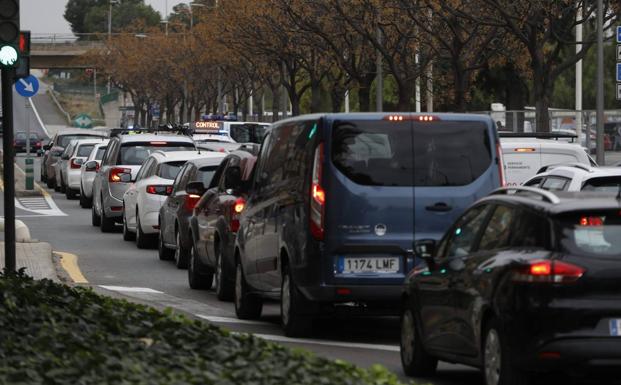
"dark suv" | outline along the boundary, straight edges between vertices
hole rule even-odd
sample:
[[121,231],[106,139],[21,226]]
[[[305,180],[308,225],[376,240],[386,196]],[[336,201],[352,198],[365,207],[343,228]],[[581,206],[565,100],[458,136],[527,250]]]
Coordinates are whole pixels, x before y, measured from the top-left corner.
[[476,203],[459,218],[438,244],[433,240],[418,240],[415,250],[427,263],[411,272],[406,280],[401,327],[401,360],[406,374],[421,376],[433,374],[439,359],[483,368],[486,385],[513,384],[529,384],[532,373],[556,369],[579,371],[591,367],[601,374],[606,368],[618,370],[621,364],[621,219],[619,198],[616,194],[551,192],[529,187],[517,187],[497,191]]
[[231,300],[233,295],[235,274],[234,251],[236,235],[239,225],[239,217],[244,208],[248,192],[251,173],[256,160],[256,156],[244,151],[234,151],[223,160],[215,174],[207,191],[196,205],[190,223],[191,236],[193,242],[188,269],[188,275],[190,287],[196,289],[211,287],[213,277],[215,277],[215,291],[219,300]]
[[406,275],[417,263],[410,252],[415,238],[440,238],[455,218],[473,202],[502,185],[502,164],[494,123],[488,116],[459,114],[421,115],[403,113],[399,114],[349,114],[307,115],[275,123],[263,142],[254,172],[253,184],[240,220],[240,228],[237,235],[235,304],[238,318],[255,318],[260,316],[263,297],[281,300],[281,321],[287,335],[300,335],[310,331],[311,321],[316,314],[328,314],[340,303],[360,303],[358,310],[386,314],[398,314],[401,286]]

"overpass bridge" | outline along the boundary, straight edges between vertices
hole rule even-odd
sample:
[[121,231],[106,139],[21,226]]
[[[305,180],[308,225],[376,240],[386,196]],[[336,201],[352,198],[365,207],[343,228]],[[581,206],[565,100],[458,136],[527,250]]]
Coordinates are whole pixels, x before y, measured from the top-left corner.
[[93,64],[84,61],[80,56],[85,54],[90,50],[104,47],[104,43],[101,39],[107,36],[99,34],[88,34],[77,36],[70,34],[33,34],[31,37],[31,61],[30,66],[34,69],[59,69],[82,68],[92,68]]

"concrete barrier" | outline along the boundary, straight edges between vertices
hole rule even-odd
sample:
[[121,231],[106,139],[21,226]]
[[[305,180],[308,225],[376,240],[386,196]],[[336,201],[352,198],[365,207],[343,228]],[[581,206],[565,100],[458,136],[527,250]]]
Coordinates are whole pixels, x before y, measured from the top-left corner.
[[[30,242],[31,240],[29,229],[21,220],[15,220],[16,242]],[[0,217],[0,231],[4,231],[5,223],[5,219]]]

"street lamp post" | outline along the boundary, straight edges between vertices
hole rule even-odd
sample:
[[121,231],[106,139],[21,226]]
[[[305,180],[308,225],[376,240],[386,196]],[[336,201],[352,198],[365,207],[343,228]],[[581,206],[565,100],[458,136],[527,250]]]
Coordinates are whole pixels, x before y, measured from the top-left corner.
[[[119,0],[109,0],[108,24],[108,41],[109,43],[111,39],[112,27],[112,8],[113,4],[119,4]],[[111,79],[109,75],[108,77],[107,90],[108,95],[110,93],[111,89]]]

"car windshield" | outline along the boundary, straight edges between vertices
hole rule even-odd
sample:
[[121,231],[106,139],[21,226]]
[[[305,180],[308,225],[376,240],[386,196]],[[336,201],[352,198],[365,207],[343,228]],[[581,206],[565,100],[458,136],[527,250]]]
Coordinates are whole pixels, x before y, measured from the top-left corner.
[[244,124],[230,124],[230,135],[236,142],[241,143],[248,143],[248,142],[260,144],[265,136],[267,132],[269,126],[251,123]]
[[166,152],[175,151],[182,151],[195,150],[193,143],[181,142],[155,141],[149,142],[131,142],[123,144],[121,147],[117,164],[122,165],[141,165],[146,158],[154,151],[162,151]]
[[103,147],[98,147],[97,151],[95,155],[95,160],[102,160],[103,158],[103,156],[106,150],[107,146],[101,146]]
[[486,124],[479,122],[442,121],[422,123],[383,121],[336,121],[333,130],[332,159],[336,167],[351,180],[358,184],[378,186],[460,186],[472,183],[491,165],[491,146]]
[[180,170],[185,163],[185,161],[176,161],[178,162],[173,162],[161,163],[158,167],[157,175],[162,178],[172,180],[174,180],[178,174]]
[[621,188],[621,175],[613,176],[599,177],[588,179],[584,184],[581,191],[592,191],[603,192],[618,193]]
[[78,148],[77,157],[88,157],[92,151],[94,147],[94,144],[90,144],[92,145],[83,145]]
[[204,185],[205,186],[209,186],[213,177],[213,176],[218,168],[218,166],[205,166],[200,168],[197,174],[196,179],[198,181],[202,181]]
[[15,139],[18,140],[25,140],[27,136],[26,135],[25,133],[16,133],[15,135]]
[[74,134],[76,135],[66,135],[60,136],[58,143],[58,146],[62,147],[66,147],[71,141],[71,140],[78,139],[92,138],[96,138],[96,136],[90,135]]
[[617,256],[621,255],[621,212],[618,210],[611,210],[607,211],[589,211],[567,214],[560,217],[562,229],[561,242],[564,249],[574,254],[584,254],[596,256]]

